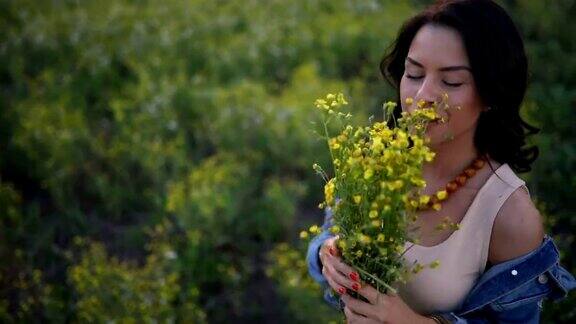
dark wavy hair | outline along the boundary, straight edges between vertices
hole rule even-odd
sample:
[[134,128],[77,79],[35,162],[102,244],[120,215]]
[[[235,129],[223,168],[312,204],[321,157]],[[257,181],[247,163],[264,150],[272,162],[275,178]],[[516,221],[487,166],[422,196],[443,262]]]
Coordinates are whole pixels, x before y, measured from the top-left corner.
[[[530,165],[538,156],[538,148],[534,146],[526,147],[526,136],[538,133],[539,129],[526,123],[519,115],[519,110],[527,88],[527,59],[522,39],[519,32],[507,12],[494,2],[489,0],[443,0],[438,1],[407,21],[400,30],[398,36],[380,63],[380,70],[388,82],[397,89],[398,99],[400,81],[404,72],[404,64],[412,41],[419,29],[427,24],[436,24],[452,28],[460,33],[466,49],[478,93],[484,104],[492,108],[480,114],[474,139],[474,143],[480,154],[487,154],[500,163],[507,163],[518,173],[531,171]],[[398,116],[402,110],[399,103],[394,114]]]

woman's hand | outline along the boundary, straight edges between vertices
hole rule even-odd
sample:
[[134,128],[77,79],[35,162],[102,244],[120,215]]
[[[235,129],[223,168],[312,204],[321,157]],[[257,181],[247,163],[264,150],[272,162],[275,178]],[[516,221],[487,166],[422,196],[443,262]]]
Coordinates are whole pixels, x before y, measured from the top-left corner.
[[352,268],[344,263],[341,258],[339,250],[336,243],[338,239],[338,236],[327,239],[320,249],[319,255],[322,265],[322,273],[333,290],[341,295],[346,293],[346,289],[356,290],[360,289],[359,276],[357,272]]
[[[343,262],[337,245],[338,236],[327,239],[320,249],[319,255],[322,265],[322,273],[331,287],[342,296],[342,299],[346,305],[344,310],[348,323],[436,323],[431,319],[423,316],[413,311],[399,296],[392,294],[384,294],[380,293],[370,285],[361,283],[359,275],[354,269]],[[348,289],[356,291],[370,302],[368,303],[352,297],[346,293]]]
[[390,323],[394,324],[399,323],[436,323],[433,319],[421,315],[412,310],[398,295],[392,293],[384,294],[380,293],[375,288],[365,283],[357,292],[368,300],[368,303],[347,295],[341,297],[346,306],[344,310],[348,323]]

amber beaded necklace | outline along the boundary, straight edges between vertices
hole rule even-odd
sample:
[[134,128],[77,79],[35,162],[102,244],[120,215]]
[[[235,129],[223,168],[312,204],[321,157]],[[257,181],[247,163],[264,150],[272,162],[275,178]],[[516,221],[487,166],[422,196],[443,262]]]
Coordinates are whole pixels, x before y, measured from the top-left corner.
[[445,187],[441,190],[439,190],[433,195],[430,198],[425,204],[421,204],[418,209],[420,211],[428,210],[429,209],[440,210],[441,206],[440,202],[447,199],[460,188],[464,186],[467,181],[476,175],[477,171],[481,169],[485,164],[485,158],[481,156],[473,160],[469,166],[465,168],[462,173],[455,177],[455,179],[447,183]]

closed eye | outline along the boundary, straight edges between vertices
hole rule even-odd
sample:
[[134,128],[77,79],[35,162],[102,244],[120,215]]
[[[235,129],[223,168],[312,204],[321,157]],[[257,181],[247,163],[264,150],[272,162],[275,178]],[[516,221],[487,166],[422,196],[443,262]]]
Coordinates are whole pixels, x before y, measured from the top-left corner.
[[451,83],[444,81],[442,82],[448,86],[453,87],[458,87],[462,85],[464,83]]
[[406,77],[410,79],[414,79],[415,80],[423,78],[423,76],[412,76],[407,74]]
[[[461,86],[464,83],[452,83],[445,81],[442,82],[447,86],[456,88],[457,87]],[[407,74],[406,73],[406,77],[413,80],[418,80],[423,78],[423,76],[415,76]]]

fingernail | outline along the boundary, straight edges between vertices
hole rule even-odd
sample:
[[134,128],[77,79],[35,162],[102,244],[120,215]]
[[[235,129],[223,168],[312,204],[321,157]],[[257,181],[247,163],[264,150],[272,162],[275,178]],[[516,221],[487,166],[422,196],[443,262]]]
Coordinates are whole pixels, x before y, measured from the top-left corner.
[[340,287],[339,289],[338,287],[338,293],[341,295],[345,294],[346,290],[344,287]]
[[335,256],[335,252],[334,248],[330,247],[329,249],[329,253],[333,256]]
[[349,275],[350,279],[354,281],[358,281],[359,277],[358,273],[354,272],[351,272]]
[[360,288],[360,284],[355,282],[355,283],[352,284],[352,288],[356,291],[358,291]]

